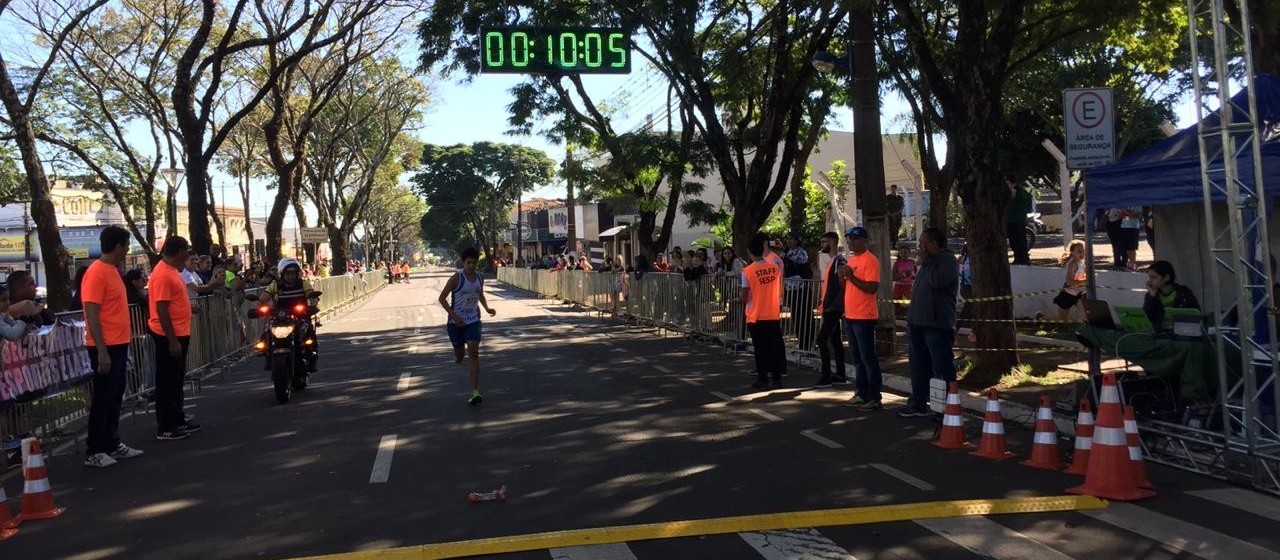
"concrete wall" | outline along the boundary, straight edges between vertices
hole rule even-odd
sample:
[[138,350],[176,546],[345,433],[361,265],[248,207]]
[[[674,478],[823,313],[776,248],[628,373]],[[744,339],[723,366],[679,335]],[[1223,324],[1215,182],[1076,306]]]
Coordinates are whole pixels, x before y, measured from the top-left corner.
[[[1038,313],[1043,313],[1046,318],[1055,319],[1059,308],[1053,304],[1053,300],[1063,283],[1065,273],[1062,267],[1011,266],[1012,290],[1016,294],[1054,290],[1054,293],[1030,297],[1016,298],[1014,302],[1014,317],[1033,317]],[[1146,274],[1120,271],[1096,270],[1097,298],[1108,302],[1113,306],[1132,307],[1141,307],[1144,295]],[[1073,310],[1070,317],[1076,320],[1084,319],[1077,310]]]

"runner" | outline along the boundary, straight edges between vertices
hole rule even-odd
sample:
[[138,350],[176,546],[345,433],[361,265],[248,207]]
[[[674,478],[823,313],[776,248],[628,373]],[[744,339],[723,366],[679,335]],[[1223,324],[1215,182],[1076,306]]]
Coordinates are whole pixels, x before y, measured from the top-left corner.
[[461,363],[465,357],[469,359],[469,371],[472,390],[468,399],[468,404],[477,405],[483,400],[479,389],[479,347],[481,339],[481,316],[478,309],[482,305],[491,317],[497,313],[488,306],[483,291],[483,276],[476,271],[479,254],[476,248],[467,248],[461,252],[462,268],[449,279],[441,293],[438,300],[448,313],[447,331],[454,350],[456,363]]

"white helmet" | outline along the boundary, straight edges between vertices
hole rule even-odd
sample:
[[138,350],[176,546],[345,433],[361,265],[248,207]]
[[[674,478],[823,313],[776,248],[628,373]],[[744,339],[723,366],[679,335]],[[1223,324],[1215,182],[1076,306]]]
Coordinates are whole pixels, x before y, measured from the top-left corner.
[[282,258],[279,262],[277,268],[278,274],[283,275],[284,270],[288,267],[291,266],[297,267],[301,272],[301,267],[299,262],[294,259],[288,258]]

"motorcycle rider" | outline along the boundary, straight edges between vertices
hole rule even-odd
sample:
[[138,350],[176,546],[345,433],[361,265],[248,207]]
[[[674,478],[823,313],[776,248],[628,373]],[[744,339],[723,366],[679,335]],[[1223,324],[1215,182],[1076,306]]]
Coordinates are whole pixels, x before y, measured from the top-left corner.
[[[279,261],[277,268],[277,278],[265,288],[259,298],[260,302],[269,305],[275,302],[287,308],[298,304],[309,305],[307,295],[311,293],[313,289],[310,281],[302,277],[300,263],[294,259],[284,258]],[[315,340],[313,348],[318,352],[318,342],[315,335],[312,320],[303,323],[308,331],[302,334]],[[310,369],[314,370],[314,362],[310,362]],[[264,331],[262,340],[266,340],[267,333]],[[269,361],[266,369],[270,368]]]

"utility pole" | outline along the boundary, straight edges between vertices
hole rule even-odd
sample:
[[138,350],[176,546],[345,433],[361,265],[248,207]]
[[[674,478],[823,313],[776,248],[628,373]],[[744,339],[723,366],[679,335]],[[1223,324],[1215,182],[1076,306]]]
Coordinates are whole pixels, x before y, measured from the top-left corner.
[[[568,238],[566,247],[566,251],[576,251],[577,245],[576,218],[574,191],[572,176],[573,175],[572,166],[573,160],[572,145],[566,142],[566,160],[565,167],[568,172],[565,177],[567,194],[566,203],[568,209],[567,230]],[[581,253],[577,256],[581,258]]]
[[522,260],[523,237],[522,232],[522,200],[523,196],[522,189],[517,189],[517,201],[516,234],[515,242],[516,246],[516,254],[515,258],[518,263]]
[[[24,262],[26,270],[34,272],[32,269],[32,261],[30,233],[30,222],[29,203],[23,201],[23,222],[24,244]],[[40,280],[37,278],[37,282]]]

